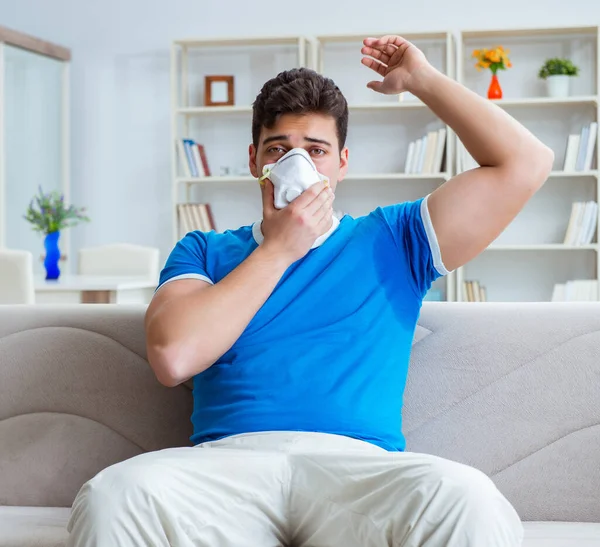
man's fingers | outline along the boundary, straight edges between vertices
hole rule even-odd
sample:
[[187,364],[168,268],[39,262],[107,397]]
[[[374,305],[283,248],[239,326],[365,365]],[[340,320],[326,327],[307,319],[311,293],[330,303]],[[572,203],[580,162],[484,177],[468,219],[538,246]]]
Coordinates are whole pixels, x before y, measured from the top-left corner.
[[315,197],[315,198],[304,210],[305,213],[310,216],[320,218],[322,209],[328,206],[333,200],[333,193],[330,188],[326,188]]
[[328,189],[320,194],[317,199],[313,203],[320,203],[318,207],[315,207],[315,211],[313,216],[318,218],[322,220],[322,217],[327,214],[327,212],[332,210],[332,205],[334,200],[334,196],[333,191]]
[[385,35],[378,38],[370,37],[367,38],[363,41],[364,45],[379,48],[391,46],[392,47],[399,47],[408,41],[403,38],[396,35]]
[[372,90],[379,93],[384,94],[388,94],[390,93],[386,93],[383,82],[379,81],[371,81],[367,83],[367,87]]
[[369,56],[380,61],[385,64],[388,64],[391,55],[389,55],[381,50],[366,46],[361,49],[361,53],[364,55]]
[[320,230],[327,228],[329,228],[329,224],[333,216],[333,210],[332,203],[329,203],[327,207],[323,208],[321,215],[322,215],[319,221],[318,226]]
[[322,190],[326,188],[328,183],[321,181],[316,183],[311,186],[304,192],[292,202],[295,208],[304,209],[309,206]]
[[271,181],[267,177],[264,181],[262,196],[263,202],[263,212],[265,217],[275,212],[274,201],[274,187]]
[[363,57],[361,60],[362,64],[373,70],[382,76],[385,77],[387,69],[387,66],[376,60],[372,58],[367,57]]

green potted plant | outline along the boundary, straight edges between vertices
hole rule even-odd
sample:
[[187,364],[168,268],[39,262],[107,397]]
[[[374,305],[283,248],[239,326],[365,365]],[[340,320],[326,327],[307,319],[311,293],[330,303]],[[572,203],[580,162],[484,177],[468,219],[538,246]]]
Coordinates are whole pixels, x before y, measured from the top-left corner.
[[569,59],[559,58],[551,58],[546,60],[540,69],[538,76],[547,82],[547,92],[549,97],[564,97],[569,96],[570,90],[570,82],[571,78],[579,74],[579,68],[572,63]]
[[58,264],[61,255],[58,245],[61,230],[74,226],[83,221],[89,221],[88,217],[84,215],[85,208],[77,208],[72,205],[68,206],[64,203],[64,196],[55,191],[45,194],[40,186],[39,194],[32,199],[23,218],[33,225],[33,230],[45,235],[44,244],[46,252],[44,263],[46,271],[46,279],[58,279],[60,272]]

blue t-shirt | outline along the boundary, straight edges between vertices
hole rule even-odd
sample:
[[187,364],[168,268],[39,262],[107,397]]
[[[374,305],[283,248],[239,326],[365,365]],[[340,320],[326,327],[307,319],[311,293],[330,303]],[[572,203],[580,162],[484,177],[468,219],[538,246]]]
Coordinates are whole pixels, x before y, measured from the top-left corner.
[[[194,377],[193,443],[197,444],[235,434],[263,431],[307,431],[339,434],[367,441],[391,451],[405,450],[401,424],[401,412],[412,341],[423,298],[433,281],[446,273],[427,208],[427,197],[416,201],[380,208],[358,219],[345,215],[326,240],[288,268],[270,296],[232,347],[211,367]],[[190,232],[180,240],[171,253],[161,274],[159,285],[181,278],[199,278],[216,285],[254,251],[262,240],[259,223],[223,233]]]

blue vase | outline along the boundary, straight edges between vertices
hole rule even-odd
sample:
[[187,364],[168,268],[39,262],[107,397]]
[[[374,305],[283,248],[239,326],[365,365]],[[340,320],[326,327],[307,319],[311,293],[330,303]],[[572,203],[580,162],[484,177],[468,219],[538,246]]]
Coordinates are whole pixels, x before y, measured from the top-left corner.
[[46,271],[46,280],[55,280],[59,278],[60,272],[58,265],[60,258],[60,252],[58,244],[60,235],[60,231],[58,231],[47,234],[44,241],[44,245],[46,253],[44,263]]

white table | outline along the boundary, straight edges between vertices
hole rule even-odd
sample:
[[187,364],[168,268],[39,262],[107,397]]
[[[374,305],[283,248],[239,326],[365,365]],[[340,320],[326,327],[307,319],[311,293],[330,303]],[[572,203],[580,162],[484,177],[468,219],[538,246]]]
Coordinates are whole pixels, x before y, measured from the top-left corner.
[[59,279],[46,281],[44,277],[35,278],[35,292],[36,304],[110,303],[121,304],[149,304],[157,285],[157,281],[139,277],[111,276],[67,275],[61,275]]

